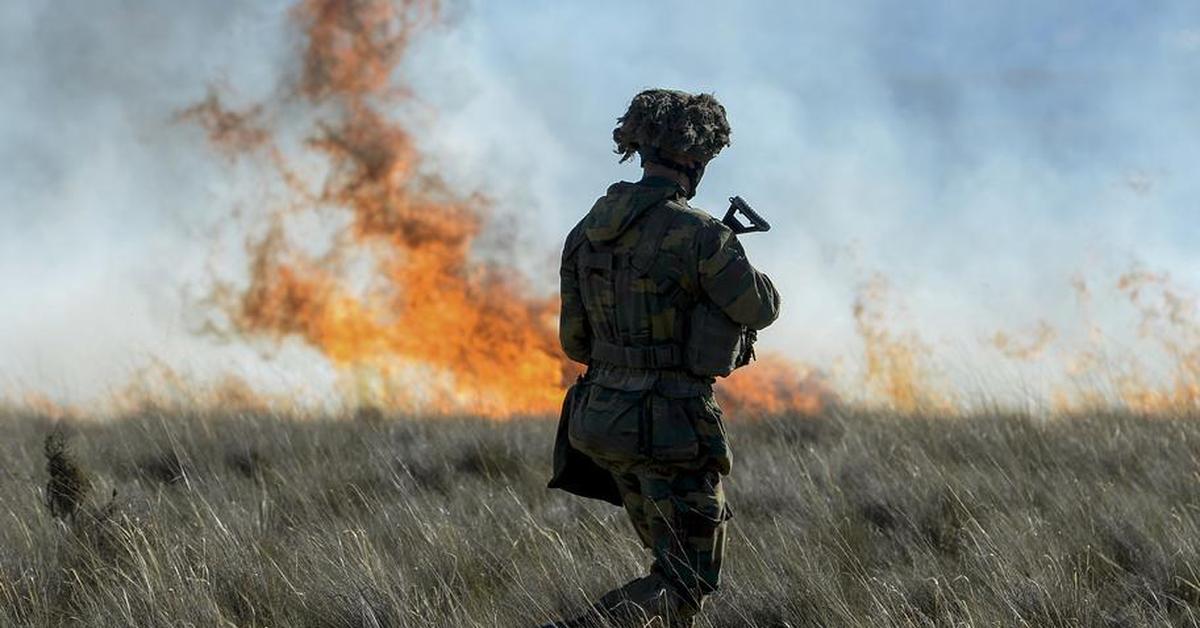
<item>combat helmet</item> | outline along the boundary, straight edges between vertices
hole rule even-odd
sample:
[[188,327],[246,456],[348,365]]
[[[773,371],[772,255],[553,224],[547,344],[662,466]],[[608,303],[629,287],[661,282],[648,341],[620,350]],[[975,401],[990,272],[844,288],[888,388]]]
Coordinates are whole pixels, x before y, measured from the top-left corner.
[[644,162],[660,164],[684,173],[688,176],[693,194],[708,162],[730,143],[730,129],[724,108],[712,94],[692,94],[678,90],[648,89],[636,95],[612,132],[621,163],[638,154]]

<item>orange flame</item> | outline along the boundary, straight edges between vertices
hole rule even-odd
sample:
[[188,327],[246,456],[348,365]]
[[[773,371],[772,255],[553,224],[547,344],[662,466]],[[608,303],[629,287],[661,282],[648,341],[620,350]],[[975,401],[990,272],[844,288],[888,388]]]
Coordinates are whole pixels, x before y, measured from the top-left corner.
[[908,413],[928,408],[949,409],[955,405],[949,394],[935,383],[928,361],[932,350],[915,333],[898,334],[889,327],[885,308],[890,287],[884,276],[876,274],[861,286],[853,306],[856,330],[864,346],[864,364],[863,383],[867,391],[887,406]]
[[778,355],[768,354],[721,381],[717,389],[718,400],[729,415],[740,418],[775,415],[792,412],[808,415],[816,415],[838,399],[820,371],[802,367]]
[[[291,15],[304,34],[300,72],[280,106],[256,105],[237,112],[224,105],[216,92],[179,115],[206,128],[211,142],[228,158],[253,157],[272,168],[298,202],[271,215],[271,228],[250,242],[250,283],[242,289],[219,283],[213,298],[226,318],[224,332],[243,338],[298,338],[327,357],[350,380],[358,403],[441,412],[468,412],[497,417],[554,412],[566,385],[581,369],[561,355],[554,326],[558,300],[535,292],[509,263],[472,257],[473,244],[486,228],[487,199],[457,193],[429,170],[406,128],[387,114],[411,102],[411,95],[392,79],[414,34],[437,17],[437,3],[418,0],[301,0]],[[1079,393],[1054,392],[1060,410],[1115,401],[1149,412],[1200,405],[1200,329],[1191,299],[1170,285],[1166,276],[1135,270],[1121,277],[1116,286],[1141,314],[1140,334],[1175,361],[1170,384],[1163,386],[1132,357],[1109,355],[1102,330],[1089,316],[1090,289],[1080,276],[1071,280],[1088,330],[1087,345],[1066,361],[1065,381],[1081,384]],[[959,409],[958,396],[935,375],[932,348],[915,334],[893,330],[887,281],[877,274],[862,286],[852,308],[857,333],[863,344],[862,399],[906,412]],[[815,413],[837,399],[822,374],[772,355],[718,383],[718,394],[732,416],[748,416],[789,411]],[[289,215],[298,207],[320,215],[348,219],[346,228],[323,254],[308,254],[287,236]],[[997,331],[987,342],[1004,357],[1019,362],[1039,362],[1060,339],[1057,329],[1040,320],[1033,329],[1016,335]],[[284,130],[273,124],[276,109],[294,114],[297,101],[306,107],[299,119],[312,121],[304,137],[305,156],[284,150]],[[348,259],[370,256],[369,288],[363,291],[346,270]],[[316,154],[324,161],[324,175],[316,186],[293,165]],[[1092,381],[1106,367],[1112,394],[1105,397]]]
[[[309,104],[316,120],[304,144],[327,162],[327,172],[319,191],[313,192],[280,150],[280,132],[265,124],[261,105],[239,113],[226,108],[215,93],[179,116],[201,125],[226,156],[263,156],[308,209],[321,213],[348,212],[349,228],[323,256],[306,255],[286,237],[287,211],[277,211],[268,233],[250,242],[250,284],[243,290],[220,284],[214,298],[227,318],[227,333],[244,337],[299,337],[355,379],[363,403],[445,413],[468,412],[496,417],[554,412],[567,385],[580,369],[560,352],[556,333],[557,298],[536,296],[510,264],[472,259],[472,244],[486,226],[483,217],[489,203],[481,197],[456,195],[441,179],[429,173],[407,130],[383,112],[408,102],[409,95],[390,81],[414,32],[436,13],[437,4],[375,0],[303,0],[292,13],[305,34],[302,70],[291,92]],[[775,359],[727,387],[725,397],[736,406],[771,411],[818,408],[821,401],[805,392],[817,381]],[[365,295],[355,293],[343,269],[345,258],[367,251],[373,256],[372,287]],[[410,372],[418,381],[411,386],[402,383]]]
[[1018,361],[1030,361],[1038,359],[1045,354],[1047,347],[1057,338],[1057,331],[1046,321],[1040,319],[1034,329],[1028,332],[1023,343],[1020,336],[1003,331],[996,331],[991,339],[991,344],[1007,358]]
[[1195,410],[1200,404],[1200,321],[1197,317],[1196,298],[1175,287],[1168,275],[1151,273],[1142,269],[1134,269],[1122,275],[1117,282],[1117,289],[1126,296],[1139,313],[1141,319],[1138,329],[1139,337],[1155,342],[1172,362],[1170,382],[1167,386],[1154,386],[1147,383],[1153,378],[1134,372],[1124,374],[1117,381],[1118,393],[1125,404],[1134,409],[1148,413]]

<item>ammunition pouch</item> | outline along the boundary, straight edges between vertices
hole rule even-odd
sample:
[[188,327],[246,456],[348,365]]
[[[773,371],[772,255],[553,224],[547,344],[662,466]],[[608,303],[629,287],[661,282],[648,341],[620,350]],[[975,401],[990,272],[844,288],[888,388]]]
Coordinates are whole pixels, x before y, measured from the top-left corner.
[[591,384],[579,415],[572,418],[569,427],[570,444],[581,452],[598,459],[625,462],[678,462],[694,460],[700,455],[700,441],[693,420],[688,414],[686,405],[663,396],[652,390],[625,391]]
[[682,346],[674,343],[648,346],[629,346],[594,340],[591,353],[592,363],[602,363],[620,367],[643,369],[673,369],[683,367],[693,374],[702,377],[724,377],[753,360],[756,332],[733,321],[713,303],[704,299],[691,310],[686,344]]
[[724,377],[754,359],[754,343],[756,339],[756,331],[740,325],[729,318],[720,308],[710,301],[703,299],[693,308],[689,320],[689,328],[685,351],[685,361],[687,369],[694,374],[703,377]]
[[624,503],[611,473],[598,465],[586,454],[573,447],[570,439],[571,425],[581,420],[582,411],[592,385],[581,377],[566,393],[561,411],[553,453],[553,474],[547,488],[557,488],[579,496],[602,500],[618,506]]

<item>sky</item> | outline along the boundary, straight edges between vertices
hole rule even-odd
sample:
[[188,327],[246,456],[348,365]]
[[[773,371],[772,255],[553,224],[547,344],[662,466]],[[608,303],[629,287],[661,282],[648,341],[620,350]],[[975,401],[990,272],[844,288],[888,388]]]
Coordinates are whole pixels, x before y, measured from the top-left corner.
[[[486,193],[521,252],[520,264],[540,289],[555,288],[552,264],[562,237],[611,181],[638,177],[636,165],[616,163],[610,130],[635,92],[655,86],[713,93],[727,107],[733,142],[709,167],[694,204],[720,214],[733,193],[744,197],[772,221],[774,230],[743,239],[753,262],[776,280],[785,301],[781,320],[761,336],[764,347],[822,367],[858,360],[862,350],[851,308],[864,282],[878,272],[887,277],[890,324],[918,334],[953,363],[996,365],[985,340],[1000,329],[1019,334],[1045,320],[1059,330],[1062,345],[1087,334],[1070,280],[1083,276],[1096,293],[1093,315],[1121,342],[1133,342],[1134,315],[1114,289],[1118,275],[1136,266],[1168,274],[1185,294],[1200,289],[1200,106],[1200,5],[1186,1],[775,2],[450,2],[440,25],[421,36],[401,71],[422,106],[434,113],[412,130],[441,174],[457,188]],[[257,203],[253,180],[206,149],[200,132],[175,123],[174,112],[202,98],[211,84],[247,103],[271,96],[295,68],[285,2],[227,0],[191,4],[130,0],[88,3],[16,0],[0,5],[0,244],[0,391],[38,390],[67,399],[119,387],[132,369],[153,357],[198,370],[246,371],[287,380],[324,372],[310,361],[263,360],[257,350],[199,337],[185,296],[214,258],[211,236],[234,208]]]

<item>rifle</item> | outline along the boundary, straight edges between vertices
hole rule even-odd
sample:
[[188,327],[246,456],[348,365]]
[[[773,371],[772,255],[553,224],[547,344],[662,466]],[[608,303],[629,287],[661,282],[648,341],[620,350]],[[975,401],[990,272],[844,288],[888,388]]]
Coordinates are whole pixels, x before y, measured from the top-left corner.
[[[713,314],[698,306],[693,314],[691,323],[694,328],[706,325],[718,328],[716,334],[710,332],[709,336],[724,338],[734,342],[729,348],[733,355],[730,363],[728,355],[722,354],[719,367],[703,374],[725,376],[735,369],[746,365],[755,358],[754,344],[757,338],[757,332],[752,329],[737,325],[722,313]],[[729,197],[730,205],[722,221],[726,225],[736,234],[769,231],[771,227],[768,221],[761,216],[740,196]],[[747,220],[746,224],[737,218],[739,214]],[[688,350],[692,350],[691,343]]]
[[[769,231],[771,227],[768,221],[760,215],[743,199],[739,196],[729,197],[730,205],[722,221],[736,234],[741,234],[755,232],[764,232]],[[737,218],[739,213],[749,221],[745,224]]]

